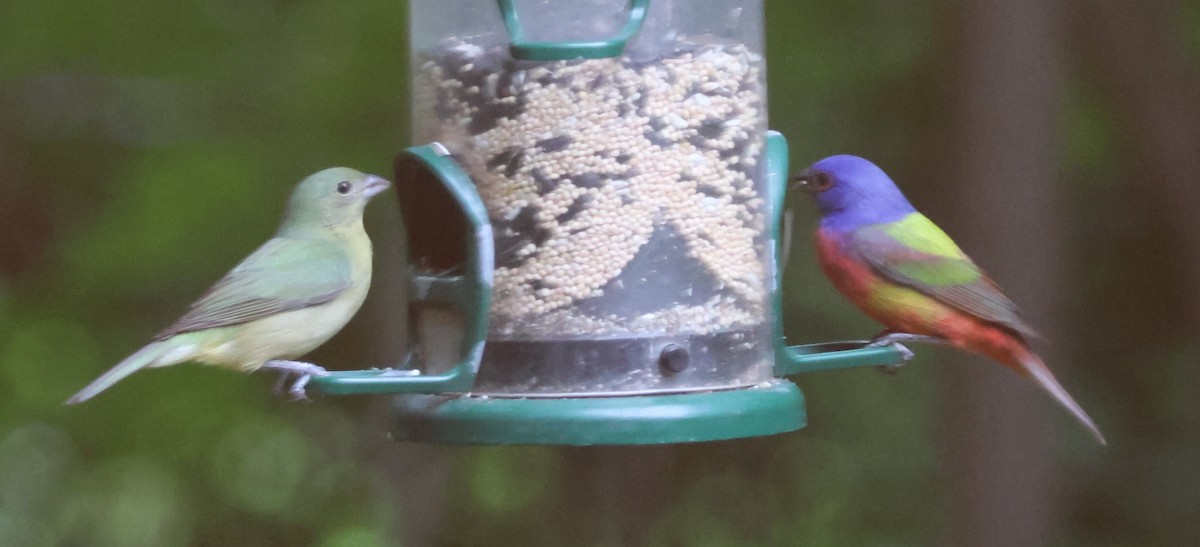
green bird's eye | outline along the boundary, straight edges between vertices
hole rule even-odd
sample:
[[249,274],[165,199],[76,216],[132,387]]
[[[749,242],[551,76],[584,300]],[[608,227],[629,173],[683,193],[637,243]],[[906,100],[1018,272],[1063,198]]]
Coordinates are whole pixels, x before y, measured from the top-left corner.
[[351,184],[347,181],[342,181],[337,184],[336,189],[338,193],[344,195],[349,193],[351,189]]

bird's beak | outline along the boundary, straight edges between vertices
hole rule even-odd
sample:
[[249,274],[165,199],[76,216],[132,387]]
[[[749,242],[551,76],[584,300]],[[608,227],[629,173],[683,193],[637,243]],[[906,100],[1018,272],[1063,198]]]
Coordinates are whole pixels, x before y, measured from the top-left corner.
[[363,193],[368,197],[371,197],[382,192],[391,186],[390,182],[378,176],[372,175],[368,177],[363,189]]
[[790,180],[792,190],[803,190],[809,193],[813,193],[814,189],[811,183],[812,181],[810,172],[807,170],[799,174],[793,176]]

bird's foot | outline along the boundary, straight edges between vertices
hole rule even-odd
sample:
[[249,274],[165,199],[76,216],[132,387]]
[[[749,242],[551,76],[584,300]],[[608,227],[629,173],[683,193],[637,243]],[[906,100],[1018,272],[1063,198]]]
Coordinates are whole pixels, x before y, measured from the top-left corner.
[[915,357],[914,353],[904,345],[897,342],[892,342],[889,346],[901,355],[901,362],[889,365],[884,365],[879,367],[882,372],[891,375],[897,374],[910,361]]
[[[282,394],[286,385],[288,396],[294,401],[309,401],[305,391],[306,386],[313,376],[325,376],[330,373],[324,368],[314,364],[296,361],[282,360],[273,360],[265,363],[263,367],[282,372],[274,390],[276,394]],[[287,382],[293,375],[297,378],[287,387]]]
[[908,333],[901,333],[885,330],[865,345],[865,347],[891,347],[901,354],[902,362],[894,365],[886,365],[880,368],[888,374],[894,374],[914,358],[915,354],[901,342],[909,343],[913,342],[920,343],[943,344],[948,343],[944,338]]

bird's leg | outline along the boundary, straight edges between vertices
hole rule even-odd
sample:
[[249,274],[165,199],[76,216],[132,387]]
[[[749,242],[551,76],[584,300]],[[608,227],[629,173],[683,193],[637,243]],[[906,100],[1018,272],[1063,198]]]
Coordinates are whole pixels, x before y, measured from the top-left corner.
[[292,373],[288,372],[280,373],[273,387],[272,391],[275,396],[281,396],[286,388],[288,379],[291,377]]
[[289,389],[289,393],[293,401],[307,401],[308,399],[305,391],[305,387],[311,378],[311,375],[307,374],[301,374]]
[[943,344],[948,343],[946,339],[939,337],[907,333],[894,332],[890,330],[884,330],[864,346],[867,347],[880,347],[891,346],[902,355],[902,364],[881,367],[883,371],[892,374],[896,372],[914,357],[914,353],[901,343],[904,342],[909,343],[913,342],[920,343]]
[[295,400],[308,400],[304,389],[312,376],[324,376],[329,374],[327,370],[317,365],[303,362],[286,360],[272,360],[264,364],[263,368],[280,371],[283,373],[276,387],[277,392],[282,390],[282,386],[286,384],[286,379],[294,374],[298,377],[288,389],[289,395]]

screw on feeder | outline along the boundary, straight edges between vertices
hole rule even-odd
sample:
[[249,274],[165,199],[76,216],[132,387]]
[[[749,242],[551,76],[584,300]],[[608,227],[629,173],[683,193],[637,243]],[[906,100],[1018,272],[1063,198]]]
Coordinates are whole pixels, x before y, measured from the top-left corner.
[[669,373],[679,373],[686,369],[689,365],[690,357],[686,349],[676,344],[668,344],[662,350],[659,357],[659,364],[662,369]]

